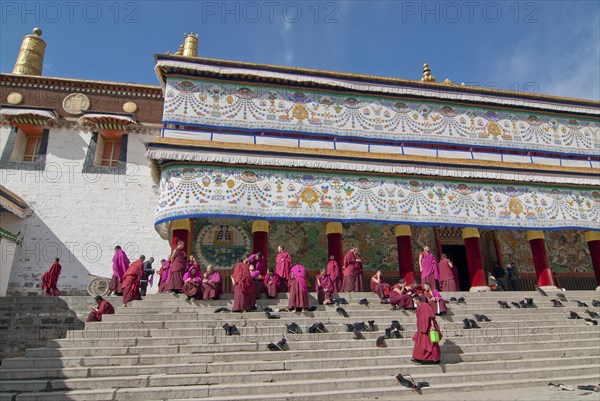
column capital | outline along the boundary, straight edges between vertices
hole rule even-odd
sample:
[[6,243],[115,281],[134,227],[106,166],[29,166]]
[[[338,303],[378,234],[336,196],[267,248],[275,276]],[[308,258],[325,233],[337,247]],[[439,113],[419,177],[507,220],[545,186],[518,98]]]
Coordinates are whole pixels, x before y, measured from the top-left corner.
[[543,231],[539,230],[528,230],[527,233],[527,241],[531,241],[533,240],[540,239],[544,240],[545,238]]
[[269,225],[268,221],[264,220],[254,220],[252,224],[252,233],[259,232],[264,232],[269,233]]
[[600,231],[586,231],[584,234],[585,241],[587,242],[596,241],[600,241]]
[[405,236],[412,236],[412,234],[411,229],[409,225],[396,225],[394,230],[394,234],[396,237]]
[[473,227],[466,227],[462,229],[462,239],[475,238],[480,238],[480,235],[478,229]]
[[171,221],[170,224],[169,229],[170,227],[170,232],[172,232],[176,230],[187,230],[189,231],[191,227],[190,220],[187,218],[183,218],[185,219],[180,219]]
[[326,235],[333,234],[342,234],[343,232],[343,228],[341,223],[337,222],[330,222],[326,224]]

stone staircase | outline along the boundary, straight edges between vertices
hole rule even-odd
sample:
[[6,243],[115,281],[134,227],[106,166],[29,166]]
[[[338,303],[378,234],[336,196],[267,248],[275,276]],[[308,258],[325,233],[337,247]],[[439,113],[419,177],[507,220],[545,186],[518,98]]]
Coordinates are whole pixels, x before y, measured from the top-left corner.
[[[441,365],[423,366],[410,363],[416,319],[413,311],[391,311],[370,293],[339,294],[350,302],[343,306],[351,317],[343,318],[330,306],[319,306],[317,311],[301,313],[277,312],[278,308],[288,305],[284,294],[275,300],[258,300],[258,307],[270,305],[282,319],[267,319],[263,312],[231,313],[212,313],[219,306],[232,306],[231,296],[219,301],[184,301],[185,296],[155,294],[105,317],[102,323],[87,323],[84,329],[67,332],[66,338],[47,341],[46,347],[27,349],[23,357],[4,360],[0,368],[0,401],[183,400],[248,400],[381,399],[414,396],[413,392],[398,385],[395,374],[411,375],[417,381],[428,381],[431,386],[423,389],[424,394],[500,389],[545,385],[551,381],[576,384],[596,384],[600,382],[600,326],[587,326],[583,320],[568,320],[570,310],[577,311],[581,317],[589,317],[574,300],[586,302],[592,310],[600,313],[590,302],[600,296],[595,291],[568,291],[565,308],[553,308],[550,299],[536,292],[446,293],[446,298],[465,296],[466,304],[448,304],[448,316],[438,317],[443,332]],[[375,340],[393,320],[400,320],[403,338],[386,340],[387,348],[375,348]],[[365,340],[355,340],[344,324],[375,320],[377,332],[363,332]],[[525,297],[533,298],[537,309],[500,309],[497,300],[518,301]],[[481,329],[463,329],[462,319],[484,313],[493,322],[480,322]],[[288,340],[288,350],[281,352],[268,351],[266,344],[279,341],[283,336]],[[307,327],[315,322],[323,322],[330,333],[308,334]],[[242,333],[238,336],[225,336],[223,323],[235,324]],[[295,322],[303,329],[303,334],[286,334],[285,324]],[[357,304],[360,298],[369,298],[369,306]],[[311,304],[317,304],[311,293]]]

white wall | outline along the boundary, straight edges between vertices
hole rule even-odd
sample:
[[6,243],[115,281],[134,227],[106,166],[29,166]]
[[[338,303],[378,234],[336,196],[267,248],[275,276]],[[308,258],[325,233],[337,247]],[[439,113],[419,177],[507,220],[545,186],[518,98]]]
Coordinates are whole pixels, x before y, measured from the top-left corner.
[[[13,232],[22,231],[24,242],[16,249],[7,294],[39,291],[41,274],[51,266],[54,257],[60,257],[63,268],[58,288],[65,294],[85,291],[89,278],[88,273],[109,278],[112,274],[112,259],[114,246],[120,244],[133,262],[141,253],[159,260],[169,254],[168,242],[161,239],[153,228],[157,196],[154,189],[149,162],[146,158],[144,142],[150,141],[153,136],[130,133],[128,140],[127,171],[125,175],[98,174],[82,174],[85,157],[92,133],[63,128],[50,129],[45,171],[0,170],[2,185],[22,197],[33,210],[33,215],[23,220],[15,220],[5,227]],[[0,126],[0,154],[6,143],[10,128]]]

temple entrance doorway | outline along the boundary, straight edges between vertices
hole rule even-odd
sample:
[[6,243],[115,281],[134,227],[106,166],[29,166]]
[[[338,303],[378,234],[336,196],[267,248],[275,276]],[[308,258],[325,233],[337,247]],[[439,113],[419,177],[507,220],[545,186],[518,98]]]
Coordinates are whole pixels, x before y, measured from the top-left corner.
[[449,260],[451,260],[456,267],[458,272],[459,278],[459,285],[461,291],[468,291],[470,288],[470,278],[468,269],[468,265],[465,245],[442,245],[442,253],[446,254]]

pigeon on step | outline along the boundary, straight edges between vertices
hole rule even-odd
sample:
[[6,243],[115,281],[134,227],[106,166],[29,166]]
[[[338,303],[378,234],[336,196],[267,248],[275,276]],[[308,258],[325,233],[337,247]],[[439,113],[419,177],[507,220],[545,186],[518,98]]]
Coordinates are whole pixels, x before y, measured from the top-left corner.
[[600,315],[597,313],[593,311],[591,311],[587,308],[586,307],[585,312],[589,314],[591,318],[597,319],[600,318]]
[[563,307],[563,303],[562,305],[561,301],[557,300],[551,300],[552,304],[553,302],[553,307]]
[[581,317],[575,312],[574,311],[570,311],[570,317],[567,319],[581,319]]
[[600,301],[596,300],[592,300],[592,305],[595,307],[600,307]]
[[563,302],[567,302],[567,299],[565,295],[561,293],[557,293],[556,295],[559,300]]
[[269,343],[267,346],[269,350],[274,351],[284,351],[285,349],[286,339],[284,338],[282,338],[279,342],[275,343]]
[[587,325],[598,325],[598,322],[595,320],[588,318],[583,319],[585,320]]
[[337,307],[336,310],[337,313],[342,316],[346,318],[350,317],[349,316],[345,309],[341,307]]
[[581,301],[576,301],[579,308],[580,307],[587,307],[589,306],[585,303]]
[[544,296],[548,296],[546,292],[543,289],[536,285],[535,288],[540,294]]

